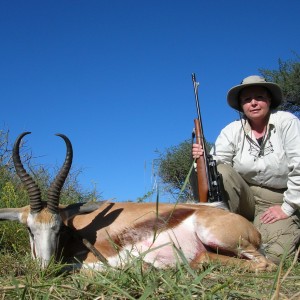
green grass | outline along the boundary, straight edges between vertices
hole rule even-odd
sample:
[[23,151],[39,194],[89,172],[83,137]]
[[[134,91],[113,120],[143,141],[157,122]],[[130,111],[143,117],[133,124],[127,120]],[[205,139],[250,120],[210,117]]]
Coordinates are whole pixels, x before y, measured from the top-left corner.
[[0,300],[9,299],[105,299],[232,299],[300,299],[300,262],[296,259],[285,259],[278,268],[277,272],[269,273],[250,273],[236,267],[226,267],[213,264],[208,264],[197,270],[192,270],[186,262],[174,268],[159,270],[150,266],[145,267],[140,259],[133,259],[131,263],[120,269],[107,268],[104,272],[93,271],[65,273],[61,272],[65,266],[53,263],[45,270],[40,270],[39,266],[31,258],[27,231],[23,225],[16,222],[2,221],[0,228]]
[[135,259],[121,269],[108,268],[102,272],[88,270],[79,272],[62,273],[63,265],[53,263],[45,270],[41,270],[30,257],[29,250],[25,255],[15,251],[6,252],[2,250],[0,257],[0,299],[252,299],[300,299],[300,265],[297,259],[285,260],[278,268],[277,272],[255,274],[236,267],[227,267],[209,264],[198,270],[192,270],[188,264],[181,264],[174,268],[159,270],[149,266],[145,266],[140,259]]
[[[213,264],[208,264],[197,270],[192,270],[186,262],[174,268],[159,270],[150,266],[145,267],[140,259],[135,259],[121,269],[108,268],[102,272],[90,271],[66,273],[62,271],[65,266],[52,263],[46,270],[42,270],[30,256],[29,240],[27,231],[22,224],[9,221],[2,221],[0,228],[0,300],[9,299],[90,299],[206,299],[210,300],[223,299],[286,299],[293,300],[300,299],[300,262],[296,259],[285,259],[278,268],[277,272],[255,274],[236,267],[226,267]],[[1,194],[0,207],[19,207],[28,203],[27,198],[22,196],[23,190],[15,190],[7,183]]]

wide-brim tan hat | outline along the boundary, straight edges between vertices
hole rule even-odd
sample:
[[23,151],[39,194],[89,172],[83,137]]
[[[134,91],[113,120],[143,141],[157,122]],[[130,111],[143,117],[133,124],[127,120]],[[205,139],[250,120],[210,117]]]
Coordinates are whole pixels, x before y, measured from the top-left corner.
[[230,106],[235,109],[242,112],[242,109],[239,103],[239,94],[243,88],[250,86],[262,86],[268,89],[271,94],[271,108],[275,108],[279,106],[281,104],[283,96],[282,95],[282,91],[280,87],[276,84],[271,82],[267,82],[266,79],[260,76],[256,75],[252,75],[247,77],[242,81],[240,85],[235,86],[228,91],[227,97],[227,101]]

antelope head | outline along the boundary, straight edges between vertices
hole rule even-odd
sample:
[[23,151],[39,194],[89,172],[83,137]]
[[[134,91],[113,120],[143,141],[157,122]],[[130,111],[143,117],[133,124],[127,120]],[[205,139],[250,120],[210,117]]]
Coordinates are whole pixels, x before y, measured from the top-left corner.
[[28,193],[30,201],[30,205],[20,208],[6,208],[0,210],[0,220],[16,220],[26,225],[28,229],[29,233],[32,257],[40,261],[42,267],[45,268],[48,264],[52,256],[54,256],[58,245],[60,229],[63,225],[63,221],[60,214],[59,202],[60,194],[62,188],[70,170],[72,162],[73,154],[72,146],[70,141],[64,134],[56,134],[65,140],[67,150],[64,163],[51,185],[47,193],[47,201],[42,201],[40,189],[37,184],[33,179],[26,171],[21,161],[19,151],[21,139],[31,132],[23,132],[16,140],[13,149],[13,160],[16,172]]

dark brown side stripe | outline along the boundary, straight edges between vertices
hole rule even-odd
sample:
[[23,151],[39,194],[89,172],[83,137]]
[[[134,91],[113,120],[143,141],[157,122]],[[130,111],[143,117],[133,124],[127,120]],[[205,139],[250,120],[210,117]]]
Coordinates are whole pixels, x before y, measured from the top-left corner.
[[174,210],[162,213],[157,215],[150,219],[143,222],[133,224],[125,229],[119,234],[117,236],[111,237],[112,242],[118,247],[122,248],[127,245],[134,244],[143,240],[152,235],[156,235],[162,232],[176,227],[195,212],[195,209],[183,208],[176,208]]

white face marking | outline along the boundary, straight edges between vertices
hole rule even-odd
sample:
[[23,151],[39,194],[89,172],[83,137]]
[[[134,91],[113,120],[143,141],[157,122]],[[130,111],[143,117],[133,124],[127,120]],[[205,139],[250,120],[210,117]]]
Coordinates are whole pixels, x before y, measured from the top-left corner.
[[62,223],[61,219],[59,215],[52,215],[51,220],[47,222],[37,221],[38,214],[33,214],[29,213],[27,221],[27,225],[30,232],[30,236],[31,252],[33,258],[39,260],[43,269],[49,264],[51,257],[55,255],[55,251],[57,246],[58,236]]

